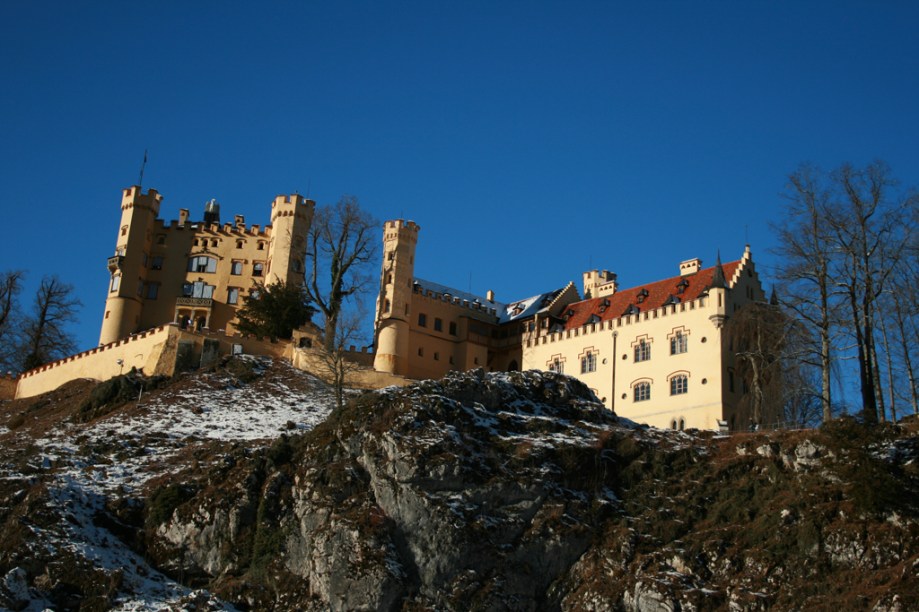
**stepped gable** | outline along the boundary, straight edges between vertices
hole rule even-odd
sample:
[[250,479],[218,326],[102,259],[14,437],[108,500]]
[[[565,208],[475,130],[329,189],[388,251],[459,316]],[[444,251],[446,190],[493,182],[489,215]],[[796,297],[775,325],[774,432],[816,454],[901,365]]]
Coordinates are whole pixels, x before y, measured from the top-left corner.
[[[710,287],[717,266],[712,266],[690,275],[676,276],[663,280],[618,291],[610,296],[589,299],[569,305],[565,312],[571,312],[565,323],[565,329],[573,329],[586,325],[594,314],[601,321],[616,319],[626,314],[630,306],[636,308],[638,312],[647,312],[664,306],[669,303],[687,302],[698,298]],[[725,278],[732,279],[732,286],[743,260],[722,264]],[[679,286],[684,280],[688,283],[680,294]],[[647,293],[640,302],[640,297],[643,292]],[[608,306],[604,306],[604,302],[608,302]]]

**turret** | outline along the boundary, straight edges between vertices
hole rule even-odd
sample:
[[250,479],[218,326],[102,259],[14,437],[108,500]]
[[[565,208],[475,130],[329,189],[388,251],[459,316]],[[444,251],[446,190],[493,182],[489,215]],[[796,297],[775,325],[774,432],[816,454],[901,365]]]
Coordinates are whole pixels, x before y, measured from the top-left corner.
[[304,260],[307,237],[313,217],[315,202],[298,194],[276,196],[271,206],[271,240],[269,248],[269,271],[266,279],[268,283],[293,281],[302,282],[304,274]]
[[154,188],[143,194],[140,185],[124,189],[121,206],[122,214],[117,233],[114,255],[107,259],[109,283],[104,316],[100,336],[100,344],[106,344],[124,337],[136,331],[142,308],[142,292],[147,270],[147,262],[152,244],[154,224],[159,213],[162,197]]
[[616,274],[606,270],[592,270],[583,273],[583,291],[584,299],[596,298],[611,295],[615,293],[618,287]]
[[388,221],[384,224],[383,245],[383,257],[381,269],[380,290],[376,306],[377,345],[374,366],[375,370],[397,374],[406,374],[409,345],[409,322],[414,276],[414,256],[420,227],[415,222],[399,219]]
[[715,311],[709,318],[717,328],[721,328],[727,316],[727,304],[726,293],[728,289],[719,251],[714,269],[712,280],[709,286],[708,291],[709,298]]

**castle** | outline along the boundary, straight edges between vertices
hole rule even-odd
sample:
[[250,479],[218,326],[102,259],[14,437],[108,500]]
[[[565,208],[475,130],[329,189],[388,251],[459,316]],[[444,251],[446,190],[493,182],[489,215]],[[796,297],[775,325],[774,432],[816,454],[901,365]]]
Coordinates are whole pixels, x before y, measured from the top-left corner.
[[220,222],[219,204],[214,199],[206,204],[202,220],[191,220],[187,209],[180,209],[179,218],[168,224],[158,217],[162,196],[153,189],[144,194],[138,185],[123,190],[120,222],[113,255],[107,261],[110,279],[99,343],[104,345],[141,331],[173,321],[183,328],[232,330],[235,313],[256,281],[266,284],[302,279],[306,238],[311,222],[315,203],[296,194],[276,197],[271,205],[271,224],[265,227],[258,225],[247,226],[243,216],[235,215],[233,223]]
[[[481,368],[491,371],[549,370],[577,377],[620,416],[659,427],[728,430],[746,429],[751,423],[772,424],[780,419],[775,405],[754,414],[749,372],[738,357],[730,321],[740,308],[766,299],[748,246],[739,260],[704,268],[700,259],[681,261],[677,276],[621,290],[615,273],[605,270],[585,271],[580,294],[574,283],[523,299],[500,303],[492,290],[482,297],[414,276],[419,225],[400,219],[384,223],[381,271],[374,323],[375,353],[349,351],[348,358],[364,367],[352,382],[370,388],[445,375],[448,371]],[[271,225],[247,225],[239,214],[232,223],[221,223],[218,202],[206,203],[202,220],[191,220],[187,209],[181,209],[178,220],[167,223],[159,218],[161,194],[135,186],[123,190],[114,255],[108,258],[109,281],[99,347],[25,373],[15,383],[15,397],[28,397],[81,377],[104,380],[133,367],[148,373],[172,374],[181,363],[202,364],[220,354],[240,351],[283,356],[301,368],[313,370],[317,363],[307,341],[322,332],[313,327],[295,332],[295,342],[280,346],[234,333],[235,312],[258,283],[302,279],[307,236],[316,203],[299,195],[277,196],[271,204]]]
[[414,258],[420,228],[416,223],[399,219],[384,223],[382,267],[375,322],[377,341],[374,369],[411,378],[439,378],[450,370],[465,370],[480,367],[493,371],[540,369],[564,373],[581,379],[618,415],[657,427],[744,430],[754,420],[767,425],[780,420],[774,408],[755,419],[750,405],[748,380],[735,354],[731,329],[724,324],[741,306],[766,299],[748,246],[738,261],[703,268],[699,258],[682,261],[677,276],[627,289],[619,289],[616,275],[603,269],[583,273],[583,298],[573,283],[531,297],[504,303],[496,300],[493,292],[478,296],[414,276]]

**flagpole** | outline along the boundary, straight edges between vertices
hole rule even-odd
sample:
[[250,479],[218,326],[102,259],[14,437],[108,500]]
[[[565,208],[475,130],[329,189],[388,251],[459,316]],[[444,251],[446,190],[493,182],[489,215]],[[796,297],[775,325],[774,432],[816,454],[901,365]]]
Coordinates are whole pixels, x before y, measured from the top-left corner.
[[138,184],[139,187],[142,187],[143,176],[146,163],[147,163],[147,149],[145,149],[144,157],[140,171],[139,179]]

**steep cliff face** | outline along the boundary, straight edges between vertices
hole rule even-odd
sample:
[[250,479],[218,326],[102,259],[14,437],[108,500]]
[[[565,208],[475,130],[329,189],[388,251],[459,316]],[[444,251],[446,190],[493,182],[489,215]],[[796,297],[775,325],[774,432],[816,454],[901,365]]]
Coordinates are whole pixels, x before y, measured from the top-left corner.
[[[0,511],[4,534],[19,538],[0,555],[0,604],[12,607],[67,600],[67,604],[151,610],[166,601],[173,607],[325,610],[504,609],[512,610],[915,609],[919,604],[919,438],[915,424],[866,429],[846,419],[819,430],[725,437],[648,429],[615,418],[579,381],[551,373],[463,374],[358,396],[342,410],[328,413],[320,383],[264,362],[255,368],[222,371],[153,392],[145,410],[130,404],[81,427],[85,448],[66,453],[49,428],[42,450],[21,446],[7,467],[11,502]],[[118,418],[148,423],[131,444],[104,445]],[[83,475],[137,463],[127,479],[80,478],[71,468],[79,461]],[[180,424],[177,409],[204,420],[192,434],[171,436],[169,421]],[[71,556],[69,575],[36,552],[42,545]],[[104,539],[119,556],[116,564],[98,553]],[[19,442],[29,421],[1,434]],[[29,411],[21,405],[10,405],[5,423]],[[67,536],[84,545],[69,548],[49,534]],[[248,429],[238,426],[240,411],[254,419]],[[153,416],[171,410],[154,433]],[[62,474],[80,486],[62,487]],[[91,523],[93,531],[76,529],[75,523]],[[76,434],[72,420],[61,432]],[[123,454],[122,466],[109,458]]]

